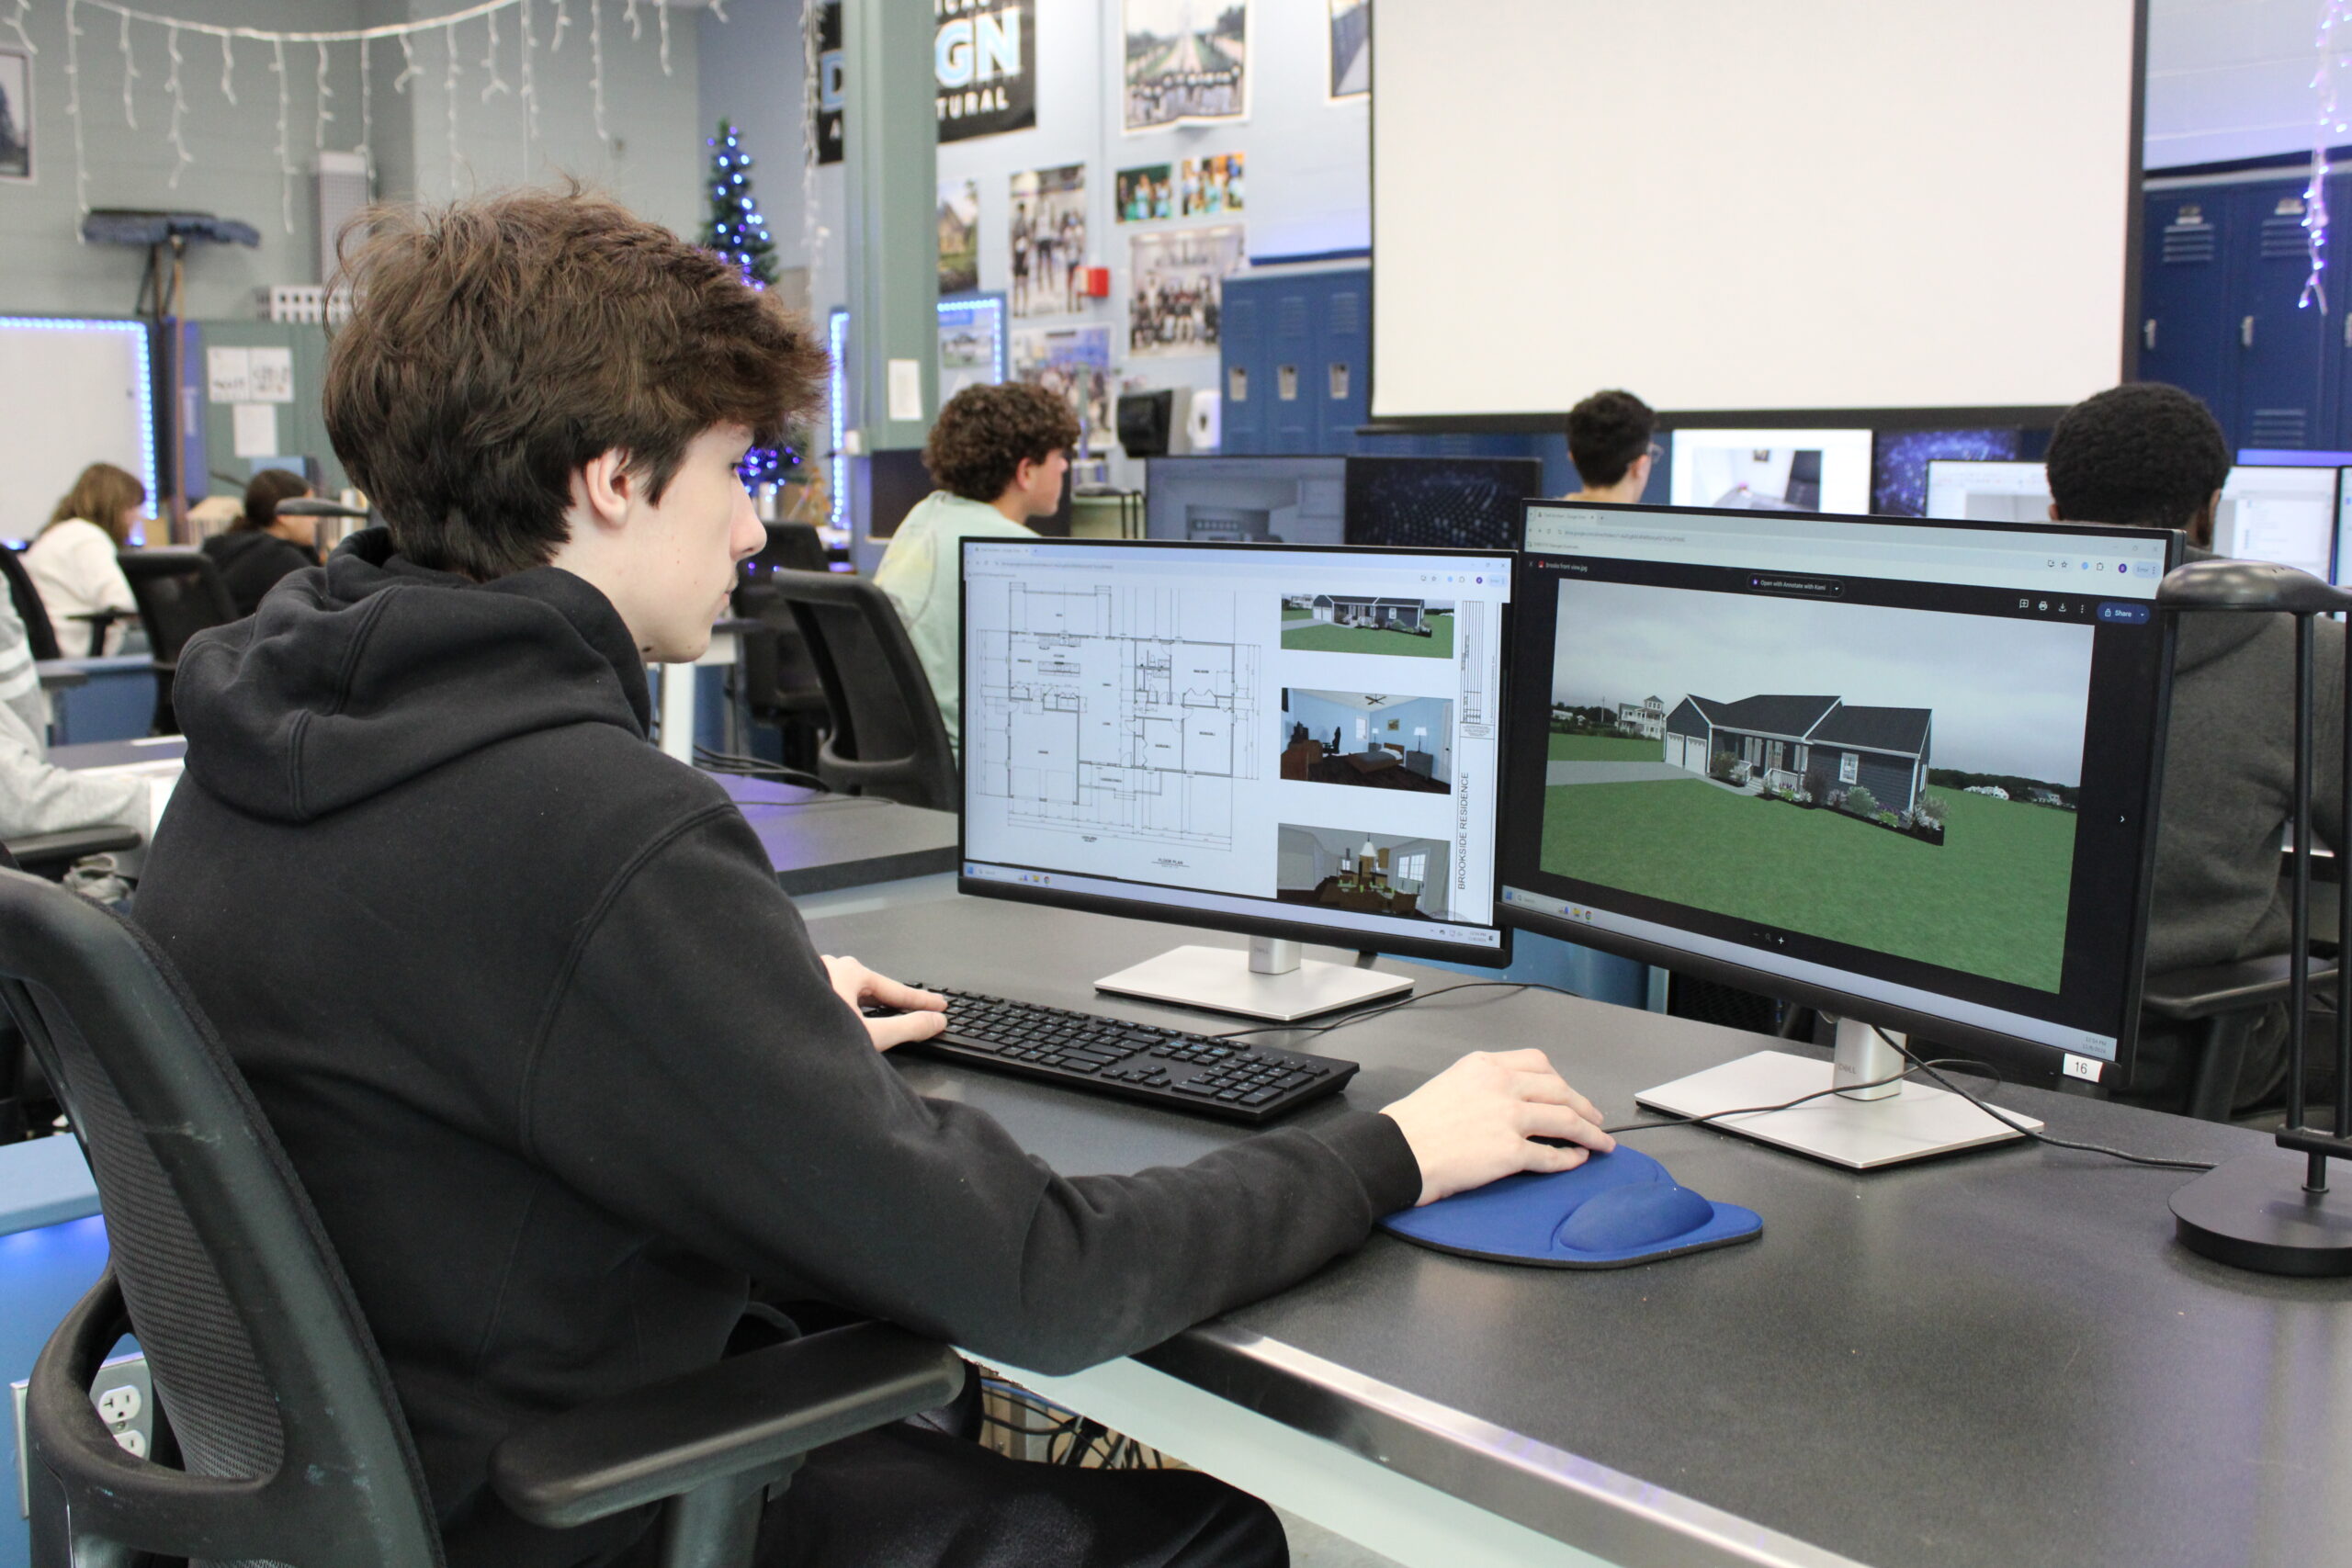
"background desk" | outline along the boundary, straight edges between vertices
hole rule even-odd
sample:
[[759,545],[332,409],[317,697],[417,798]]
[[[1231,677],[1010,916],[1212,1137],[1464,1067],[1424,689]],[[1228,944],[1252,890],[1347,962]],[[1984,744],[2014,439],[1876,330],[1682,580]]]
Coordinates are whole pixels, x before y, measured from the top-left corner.
[[[2352,1520],[2340,1460],[2352,1438],[2352,1283],[2276,1280],[2226,1271],[2176,1247],[2165,1196],[2188,1176],[2019,1145],[1861,1177],[1702,1129],[1631,1134],[1688,1185],[1764,1215],[1759,1242],[1625,1271],[1529,1270],[1440,1256],[1382,1236],[1304,1283],[1142,1355],[1040,1389],[1390,1554],[1430,1562],[1535,1562],[1513,1539],[1548,1549],[1548,1560],[1649,1565],[1866,1562],[1877,1568],[2182,1568],[2345,1561]],[[1347,1102],[1376,1110],[1464,1049],[1539,1045],[1615,1120],[1634,1120],[1634,1091],[1758,1047],[1756,1036],[1545,994],[1470,991],[1298,1043],[1364,1063]],[[815,941],[908,978],[1196,1028],[1202,1016],[1092,993],[1091,978],[1181,942],[1240,940],[1006,903],[939,897],[816,918]],[[1240,1134],[1214,1123],[910,1056],[900,1066],[919,1089],[986,1108],[1029,1147],[1069,1173],[1126,1171],[1189,1158]],[[2055,1134],[2209,1160],[2263,1145],[2256,1134],[2014,1088],[1998,1099],[2048,1119]],[[1417,1483],[1475,1506],[1496,1529],[1419,1551],[1409,1536]],[[1200,1420],[1200,1390],[1222,1396],[1227,1422]],[[1421,970],[1428,989],[1458,977]]]

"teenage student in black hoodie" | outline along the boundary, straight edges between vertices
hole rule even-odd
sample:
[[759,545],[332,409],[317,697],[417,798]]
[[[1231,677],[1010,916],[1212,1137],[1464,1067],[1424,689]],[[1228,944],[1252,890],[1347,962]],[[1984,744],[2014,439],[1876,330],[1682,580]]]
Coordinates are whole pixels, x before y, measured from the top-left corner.
[[[719,260],[600,199],[531,192],[424,213],[383,211],[346,266],[360,306],[330,350],[324,412],[338,456],[390,520],[273,592],[256,616],[192,640],[175,677],[188,768],[149,860],[138,915],[176,961],[252,1083],[322,1215],[391,1368],[458,1568],[623,1562],[648,1549],[641,1516],[558,1536],[522,1525],[485,1483],[490,1449],[520,1423],[716,1359],[755,1279],[785,1299],[819,1299],[1048,1372],[1121,1356],[1294,1281],[1362,1242],[1377,1215],[1521,1170],[1564,1169],[1610,1145],[1597,1112],[1533,1052],[1471,1055],[1392,1106],[1251,1137],[1180,1168],[1065,1179],[1029,1156],[985,1114],[910,1093],[879,1052],[940,1029],[940,999],[814,950],[756,839],[718,784],[649,747],[646,662],[694,658],[762,533],[733,466],[814,401],[824,358],[809,328]],[[813,1456],[763,1538],[766,1562],[1062,1568],[1255,1568],[1284,1560],[1279,1528],[1263,1506],[1204,1477],[1020,1466],[941,1435],[898,1427]],[[914,1010],[869,1021],[862,998]]]
[[253,615],[263,596],[285,576],[319,563],[315,553],[316,518],[277,515],[277,506],[283,501],[310,496],[311,488],[300,477],[284,469],[267,468],[254,477],[245,490],[241,515],[231,530],[205,540],[202,549],[214,559],[240,616]]

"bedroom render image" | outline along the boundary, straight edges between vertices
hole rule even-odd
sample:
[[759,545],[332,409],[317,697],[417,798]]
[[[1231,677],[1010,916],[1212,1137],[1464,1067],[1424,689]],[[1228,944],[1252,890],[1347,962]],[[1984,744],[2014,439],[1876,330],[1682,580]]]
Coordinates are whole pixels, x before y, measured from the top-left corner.
[[1450,918],[1449,886],[1450,847],[1444,840],[1367,832],[1345,828],[1282,824],[1278,828],[1276,897],[1282,902],[1440,921]]
[[1283,691],[1277,738],[1283,780],[1443,795],[1452,791],[1453,703],[1441,698],[1288,688]]
[[2009,621],[1991,638],[1981,618],[1937,612],[1724,593],[1720,615],[1698,623],[1661,591],[1621,582],[1563,583],[1549,722],[1541,864],[1554,874],[1765,925],[1853,943],[2047,991],[2060,989],[2092,633],[2082,626]]

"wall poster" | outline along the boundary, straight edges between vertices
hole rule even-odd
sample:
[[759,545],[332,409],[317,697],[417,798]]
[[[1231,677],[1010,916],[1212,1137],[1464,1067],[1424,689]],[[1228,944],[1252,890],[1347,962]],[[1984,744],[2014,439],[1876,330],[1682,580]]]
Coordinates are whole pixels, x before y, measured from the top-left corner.
[[1163,220],[1174,217],[1172,165],[1162,164],[1117,171],[1115,178],[1114,220],[1120,223]]
[[1180,187],[1180,215],[1184,217],[1215,216],[1243,211],[1244,176],[1244,154],[1238,152],[1182,160]]
[[1235,120],[1248,118],[1249,0],[1123,0],[1125,51],[1123,126],[1128,133],[1196,120]]
[[1080,451],[1091,451],[1107,445],[1115,434],[1113,409],[1114,392],[1111,364],[1111,331],[1106,325],[1019,331],[1012,334],[1012,374],[1014,380],[1038,386],[1066,401],[1081,426]]
[[816,102],[811,107],[813,138],[819,164],[839,164],[843,161],[846,88],[841,0],[826,0],[818,7],[817,38],[819,88]]
[[1079,291],[1088,250],[1084,164],[1019,172],[1011,176],[1012,209],[1010,225],[1012,311],[1016,318],[1074,313],[1083,309],[1087,299]]
[[1329,0],[1329,97],[1334,100],[1366,95],[1371,91],[1371,0]]
[[[1035,0],[933,0],[937,20],[933,53],[938,141],[952,141],[1031,128],[1035,124]],[[819,91],[812,129],[820,164],[840,164],[844,156],[845,65],[841,0],[824,0],[818,12]]]
[[1129,356],[1214,354],[1219,345],[1222,279],[1242,269],[1246,253],[1244,228],[1238,224],[1137,235],[1130,241]]
[[977,181],[967,178],[940,180],[937,190],[938,288],[942,295],[969,292],[978,288],[978,197]]
[[20,50],[0,48],[0,180],[31,182],[36,173],[32,157],[33,120],[30,96],[30,55]]

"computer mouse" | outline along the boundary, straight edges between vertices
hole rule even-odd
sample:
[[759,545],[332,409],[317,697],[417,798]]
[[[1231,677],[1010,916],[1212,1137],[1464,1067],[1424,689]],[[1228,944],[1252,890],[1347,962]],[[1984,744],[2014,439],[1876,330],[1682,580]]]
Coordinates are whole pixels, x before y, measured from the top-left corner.
[[1571,1269],[1616,1268],[1752,1240],[1761,1233],[1761,1218],[1746,1207],[1716,1202],[1678,1184],[1657,1159],[1623,1145],[1610,1154],[1593,1156],[1571,1171],[1519,1175],[1431,1204],[1386,1216],[1381,1226],[1403,1239],[1430,1248],[1485,1259]]

